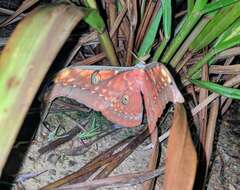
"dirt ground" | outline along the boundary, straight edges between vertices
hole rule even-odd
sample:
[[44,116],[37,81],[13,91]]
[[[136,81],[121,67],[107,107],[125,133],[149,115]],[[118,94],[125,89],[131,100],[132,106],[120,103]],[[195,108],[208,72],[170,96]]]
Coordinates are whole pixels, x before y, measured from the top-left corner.
[[[39,154],[38,150],[54,138],[44,126],[40,126],[41,130],[36,137],[37,140],[30,146],[20,171],[19,174],[26,174],[43,173],[38,176],[23,182],[22,185],[25,189],[37,189],[71,173],[81,168],[85,164],[100,153],[109,148],[118,142],[130,136],[138,134],[142,128],[129,129],[123,128],[117,129],[113,129],[114,125],[110,123],[106,123],[106,126],[102,126],[100,130],[101,132],[114,130],[116,131],[98,141],[84,151],[86,153],[76,153],[75,149],[84,146],[79,135],[75,137],[70,141],[62,145],[54,150],[42,155]],[[144,171],[147,166],[148,160],[150,156],[151,150],[142,150],[149,142],[148,138],[144,143],[135,150],[118,168],[113,171],[111,175],[133,172]],[[72,118],[79,116],[79,112],[72,112],[64,114],[49,114],[46,121],[54,131],[61,122],[61,125],[66,127],[65,130],[68,130],[74,127],[74,122],[69,121],[69,116]],[[136,187],[122,188],[120,189],[141,189],[141,185]],[[84,140],[86,144],[92,140],[91,138]],[[89,119],[91,121],[96,118],[94,117]],[[80,123],[79,119],[74,120]],[[120,188],[111,188],[115,190]],[[81,148],[78,152],[82,152]],[[99,118],[95,119],[99,121]]]
[[[21,188],[28,190],[36,190],[45,185],[69,174],[79,169],[90,160],[101,152],[107,149],[121,140],[131,135],[137,134],[142,129],[138,128],[133,130],[124,128],[119,129],[98,141],[88,148],[85,153],[78,155],[70,155],[74,152],[68,151],[78,147],[83,147],[79,135],[69,142],[62,145],[56,149],[40,156],[38,151],[41,147],[48,143],[48,140],[52,140],[51,133],[42,126],[41,127],[46,130],[41,130],[41,133],[46,135],[37,136],[36,139],[29,149],[16,179],[17,181],[21,181]],[[206,189],[213,190],[224,190],[228,189],[233,190],[237,190],[240,185],[240,145],[240,131],[238,126],[240,121],[239,119],[240,111],[239,107],[240,103],[236,102],[232,107],[232,109],[223,117],[223,121],[218,123],[218,130],[216,138],[215,147],[210,172]],[[146,150],[145,148],[150,142],[148,138],[144,143],[140,146],[118,167],[113,171],[111,175],[142,171],[146,169],[151,150]],[[56,126],[60,123],[64,126],[73,127],[73,123],[69,122],[58,115],[53,113],[47,117],[48,125],[50,122],[52,126]],[[143,189],[141,185],[132,187],[110,188],[99,188],[100,190],[104,189],[137,190]],[[164,141],[162,148],[162,154],[160,167],[164,166],[164,157],[166,150],[167,141]],[[163,177],[162,175],[157,181],[156,190],[161,189],[162,185]],[[29,175],[33,175],[38,173],[42,173],[34,178],[24,179]],[[166,129],[169,124],[169,118],[162,127]],[[71,114],[72,118],[76,117],[72,112]],[[110,125],[110,130],[114,127]],[[77,118],[76,122],[80,122]],[[87,140],[91,141],[91,137]],[[106,128],[101,129],[106,131]]]

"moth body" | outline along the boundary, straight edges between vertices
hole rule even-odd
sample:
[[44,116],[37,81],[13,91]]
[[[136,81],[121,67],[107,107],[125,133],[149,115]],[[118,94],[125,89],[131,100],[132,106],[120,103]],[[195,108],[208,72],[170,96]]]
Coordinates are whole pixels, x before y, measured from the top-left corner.
[[105,117],[114,123],[127,127],[134,127],[142,123],[143,107],[144,105],[147,114],[148,124],[150,132],[154,130],[156,123],[162,112],[168,102],[184,102],[184,98],[178,89],[171,74],[163,64],[157,63],[153,63],[147,64],[139,63],[133,67],[120,67],[98,66],[74,66],[67,68],[60,72],[54,80],[55,84],[49,96],[49,102],[53,101],[56,97],[63,96],[72,98],[85,105],[97,111],[101,111]]

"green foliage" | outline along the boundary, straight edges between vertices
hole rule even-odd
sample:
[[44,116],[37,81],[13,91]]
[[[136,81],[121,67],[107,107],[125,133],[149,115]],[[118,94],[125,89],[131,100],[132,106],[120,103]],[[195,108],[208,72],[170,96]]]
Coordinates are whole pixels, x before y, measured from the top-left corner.
[[[199,61],[195,64],[188,70],[188,74],[187,77],[190,77],[195,73],[200,70],[203,65],[208,63],[210,64],[212,63],[211,60],[214,56],[223,51],[230,48],[240,44],[240,34],[238,33],[239,29],[239,26],[234,24],[233,27],[230,28],[228,32],[228,29],[223,35],[218,38],[222,39],[217,41],[217,42],[212,49],[210,49],[208,53]],[[194,78],[198,78],[199,73],[193,77]],[[238,22],[237,23],[238,25]]]
[[104,32],[105,28],[105,24],[101,16],[100,16],[98,11],[94,9],[92,11],[83,18],[86,23],[87,23],[98,32],[100,33]]
[[87,14],[84,18],[85,22],[86,22],[97,31],[99,35],[98,36],[104,52],[106,52],[105,53],[111,64],[111,65],[115,66],[119,66],[119,63],[111,40],[106,30],[106,27],[104,22],[103,19],[99,13],[96,1],[94,0],[85,0],[84,2],[86,7],[94,9],[96,11],[92,11]]
[[78,135],[79,138],[83,140],[91,138],[96,136],[101,133],[104,129],[102,128],[105,126],[111,126],[111,123],[102,116],[101,113],[93,111],[92,111],[88,117],[89,122],[87,126],[85,127],[87,131],[85,132],[80,132]]
[[157,49],[153,56],[153,61],[158,61],[169,40],[170,40],[171,33],[172,19],[172,12],[171,1],[169,0],[164,0],[162,1],[163,17],[163,26],[164,38],[160,45]]
[[0,175],[2,169],[20,128],[29,107],[45,75],[58,52],[75,26],[81,19],[84,15],[84,13],[81,9],[74,6],[63,4],[54,5],[41,7],[34,11],[19,24],[1,54],[0,61],[0,132],[0,148],[1,152],[0,161]]
[[206,5],[202,11],[202,12],[206,13],[217,10],[218,9],[225,7],[239,1],[240,0],[217,0],[219,1],[215,1]]
[[240,15],[240,2],[239,2],[235,4],[227,7],[219,11],[211,20],[205,27],[201,32],[195,39],[190,46],[190,51],[192,51],[196,52],[200,50],[208,45],[226,30]]
[[196,80],[195,79],[191,79],[191,82],[196,85],[202,88],[205,88],[211,91],[227,97],[230,98],[240,100],[240,90],[238,89],[233,88],[225,87],[221,85],[216,84],[212,82]]
[[141,45],[137,55],[141,58],[142,57],[146,57],[144,56],[149,55],[158,31],[160,23],[162,16],[162,9],[161,7],[157,14],[154,18],[148,29],[143,41]]

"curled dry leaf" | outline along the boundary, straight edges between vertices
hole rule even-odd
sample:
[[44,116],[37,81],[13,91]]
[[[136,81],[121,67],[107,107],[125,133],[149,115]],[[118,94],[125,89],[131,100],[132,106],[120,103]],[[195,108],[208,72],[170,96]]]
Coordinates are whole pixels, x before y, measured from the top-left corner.
[[193,188],[196,173],[197,163],[197,156],[195,148],[192,141],[190,132],[187,121],[186,113],[184,108],[182,104],[176,103],[173,121],[172,126],[170,130],[170,135],[168,141],[168,145],[166,165],[166,170],[164,184],[164,190],[171,190],[175,189],[182,190],[189,190]]

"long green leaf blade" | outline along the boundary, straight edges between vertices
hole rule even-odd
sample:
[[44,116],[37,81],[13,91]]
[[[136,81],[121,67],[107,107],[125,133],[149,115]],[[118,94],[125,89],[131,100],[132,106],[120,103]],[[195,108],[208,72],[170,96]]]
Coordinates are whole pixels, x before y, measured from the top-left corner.
[[222,34],[236,19],[240,17],[240,2],[238,2],[233,5],[226,7],[219,11],[209,23],[205,27],[197,38],[195,38],[195,39],[190,46],[190,50],[194,52],[196,52],[210,44],[212,42]]
[[28,15],[17,27],[1,54],[0,61],[0,136],[0,174],[13,144],[23,121],[26,113],[47,71],[58,52],[75,26],[85,14],[79,7],[63,4],[59,4],[57,5],[45,6],[36,10],[31,14]]
[[164,0],[162,1],[163,15],[163,24],[164,38],[160,45],[155,52],[153,57],[153,61],[158,61],[162,54],[162,53],[164,50],[170,39],[171,34],[172,18],[172,10],[171,1],[169,0]]
[[188,0],[187,3],[187,9],[188,15],[191,13],[194,7],[194,0]]
[[162,63],[168,64],[174,54],[186,38],[187,36],[191,31],[195,25],[199,20],[201,18],[202,14],[201,10],[203,9],[207,2],[207,0],[197,0],[194,7],[192,12],[188,15],[184,21],[180,30],[171,42],[165,52],[161,60]]
[[212,11],[214,11],[220,8],[222,8],[226,6],[228,6],[239,1],[240,0],[218,0],[220,1],[215,1],[206,5],[204,9],[202,10],[204,13],[208,13]]
[[222,44],[224,40],[225,41],[229,40],[229,39],[234,37],[240,34],[240,18],[239,18],[224,32],[223,32],[221,36],[219,36],[215,43],[213,47],[215,47],[219,45],[221,42]]
[[166,39],[169,39],[171,35],[172,17],[172,11],[171,0],[164,0],[162,1],[163,15],[163,27],[164,35]]
[[203,65],[208,63],[209,65],[213,62],[210,61],[214,56],[223,51],[227,49],[231,48],[235,46],[240,45],[240,35],[236,36],[235,36],[232,38],[227,40],[220,43],[215,47],[210,50],[201,60],[196,63],[188,70],[187,77],[192,77],[194,78],[199,77],[193,74],[197,73],[201,69]]
[[220,52],[232,47],[237,46],[235,45],[240,45],[240,34],[236,35],[238,36],[233,36],[232,38],[228,39],[225,41],[225,40],[220,43],[215,47],[214,48],[216,51],[216,53],[220,53]]
[[92,9],[92,11],[83,18],[86,23],[87,23],[98,32],[100,33],[104,32],[105,28],[105,24],[101,16],[100,16],[98,11],[94,9]]
[[219,94],[223,96],[225,96],[229,98],[240,100],[240,90],[238,89],[233,88],[225,87],[224,86],[213,83],[214,82],[202,81],[193,79],[189,81],[193,82],[192,83],[202,88],[205,88],[211,91]]
[[159,27],[162,16],[162,7],[161,7],[158,12],[151,24],[147,32],[141,45],[137,55],[141,58],[142,57],[149,54],[155,38]]

